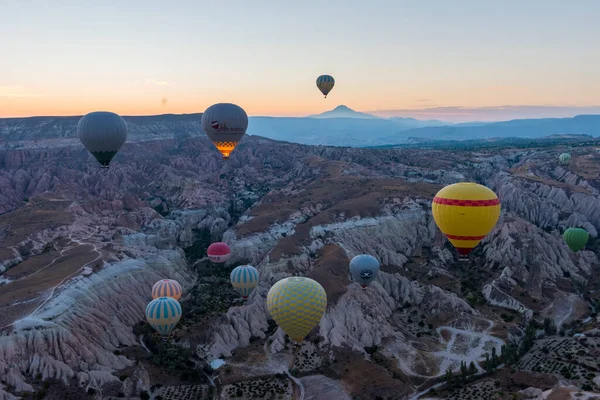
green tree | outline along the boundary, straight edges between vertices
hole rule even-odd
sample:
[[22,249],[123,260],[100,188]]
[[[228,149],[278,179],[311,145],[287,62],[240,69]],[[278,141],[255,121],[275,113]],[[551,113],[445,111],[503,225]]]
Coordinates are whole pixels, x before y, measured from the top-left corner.
[[465,361],[461,361],[460,367],[460,371],[463,381],[468,377],[468,368]]
[[469,374],[471,375],[475,375],[477,373],[477,369],[475,364],[472,360],[469,365]]

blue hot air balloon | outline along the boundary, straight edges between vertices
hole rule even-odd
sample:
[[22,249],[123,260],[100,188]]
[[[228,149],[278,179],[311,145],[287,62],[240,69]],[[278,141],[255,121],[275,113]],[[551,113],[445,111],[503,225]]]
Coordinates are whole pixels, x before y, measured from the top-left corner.
[[359,283],[364,289],[375,279],[380,268],[380,264],[376,258],[370,255],[362,254],[354,257],[350,262],[350,272],[352,277],[354,281]]

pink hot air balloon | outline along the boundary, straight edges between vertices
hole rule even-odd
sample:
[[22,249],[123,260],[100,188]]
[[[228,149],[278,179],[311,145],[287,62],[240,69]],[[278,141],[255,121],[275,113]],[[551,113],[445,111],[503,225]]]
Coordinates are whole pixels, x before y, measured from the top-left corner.
[[215,263],[223,263],[227,261],[230,257],[231,251],[229,247],[226,243],[221,242],[217,242],[212,244],[208,247],[207,254],[211,261]]

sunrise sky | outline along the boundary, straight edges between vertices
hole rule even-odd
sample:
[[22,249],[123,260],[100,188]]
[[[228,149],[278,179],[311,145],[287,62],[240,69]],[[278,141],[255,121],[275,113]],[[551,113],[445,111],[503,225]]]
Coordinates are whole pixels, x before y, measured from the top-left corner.
[[[101,0],[0,0],[0,117],[43,115],[78,115],[97,110],[109,110],[125,115],[201,112],[215,102],[233,102],[245,108],[249,115],[300,116],[322,112],[342,103],[359,111],[450,120],[485,120],[600,113],[600,1],[594,0],[451,0],[329,0],[325,1],[257,0]],[[318,91],[314,81],[319,74],[333,74],[337,84],[326,100]]]

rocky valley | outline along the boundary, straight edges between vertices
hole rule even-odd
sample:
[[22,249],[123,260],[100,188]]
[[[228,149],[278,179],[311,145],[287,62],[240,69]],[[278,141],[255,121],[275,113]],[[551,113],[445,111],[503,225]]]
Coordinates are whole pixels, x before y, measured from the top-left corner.
[[[405,148],[373,149],[303,145],[247,135],[226,163],[201,131],[198,116],[129,117],[129,139],[105,173],[75,138],[76,118],[0,119],[0,399],[41,398],[60,400],[129,398],[162,399],[499,399],[592,398],[600,389],[600,338],[596,308],[600,303],[598,230],[600,218],[600,142],[590,138],[556,138],[492,148],[484,142],[468,148]],[[503,210],[497,226],[464,261],[437,228],[431,214],[431,199],[444,185],[462,181],[478,182],[497,192]],[[271,319],[264,302],[269,289],[277,280],[294,275],[309,276],[326,288],[328,305],[325,315],[294,356],[291,342]],[[171,339],[163,343],[145,321],[144,312],[154,281],[173,278],[183,285],[183,316]],[[365,289],[349,279],[348,261],[361,252],[375,256],[383,266],[375,282]],[[260,284],[244,302],[230,286],[229,271],[248,262],[260,271]],[[569,227],[584,227],[591,237],[585,249],[574,254],[563,241],[562,232]],[[224,266],[214,265],[205,257],[208,244],[222,240],[230,245],[233,255]],[[558,154],[570,151],[571,165],[560,165]]]

